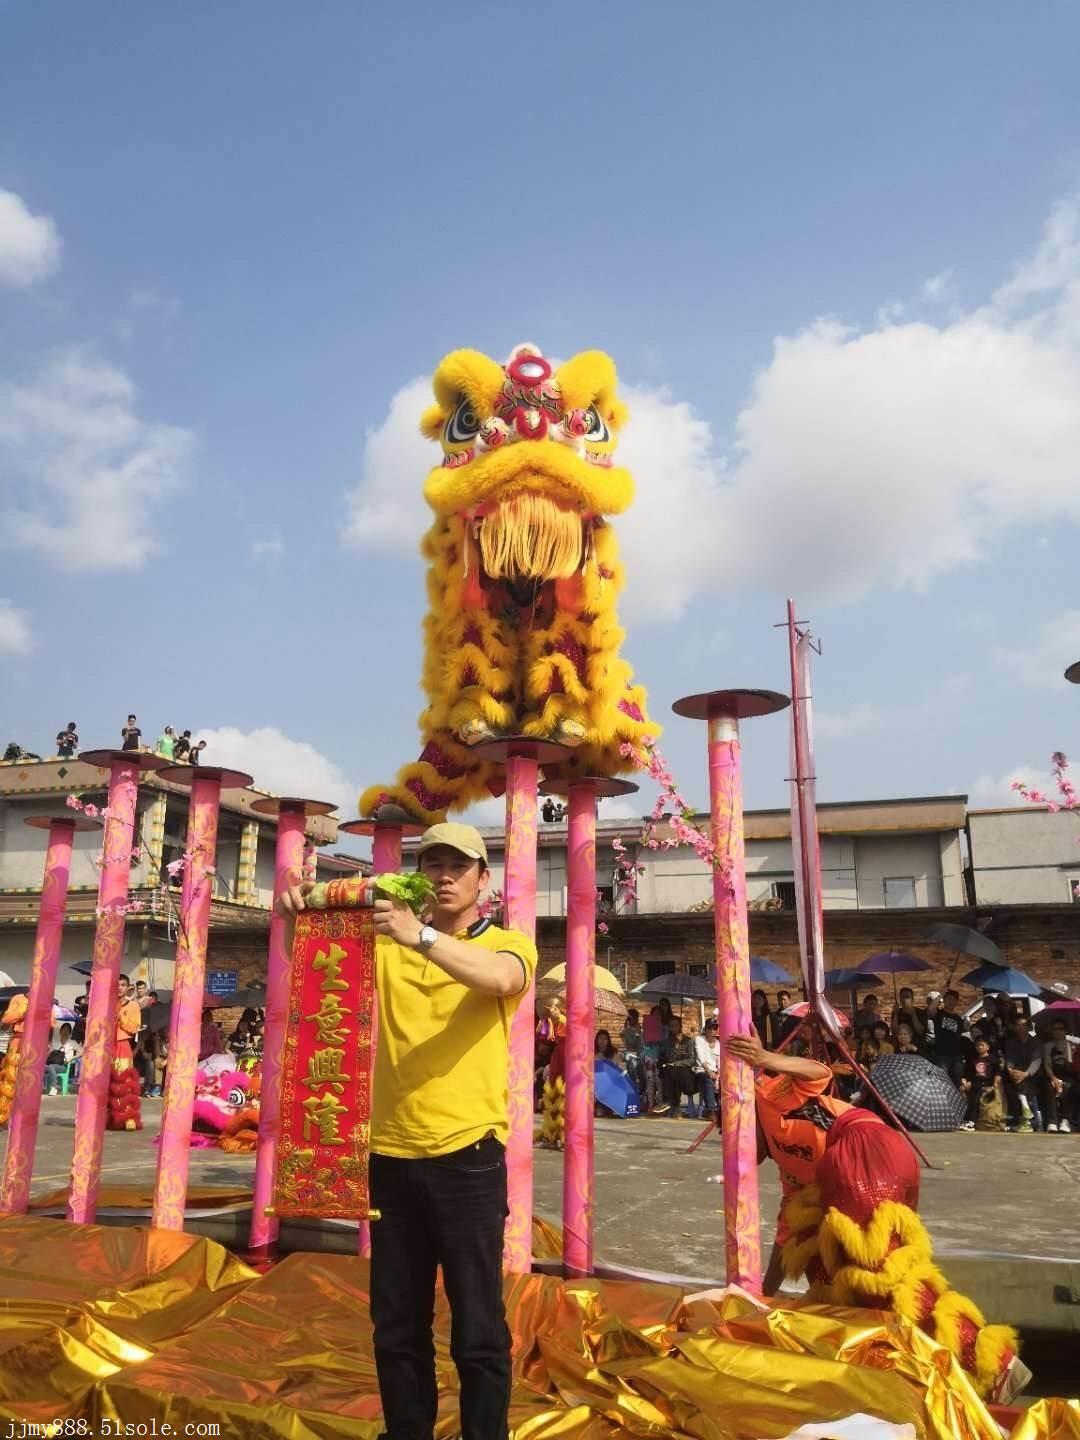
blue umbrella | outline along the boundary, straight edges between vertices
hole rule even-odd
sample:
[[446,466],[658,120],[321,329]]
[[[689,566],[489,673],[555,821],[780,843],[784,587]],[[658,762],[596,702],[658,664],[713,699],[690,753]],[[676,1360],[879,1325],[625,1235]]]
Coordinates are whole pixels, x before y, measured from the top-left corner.
[[599,1059],[595,1061],[595,1099],[619,1118],[633,1118],[639,1115],[639,1098],[637,1090],[624,1073],[610,1061]]
[[1038,996],[1044,988],[1024,972],[1017,969],[987,964],[979,967],[963,977],[963,982],[984,991],[1000,992],[1012,996]]
[[751,957],[750,964],[750,977],[752,982],[759,985],[794,985],[793,977],[777,963],[767,958],[761,957]]
[[72,964],[69,968],[85,976],[90,976],[94,967],[91,960],[85,960]]

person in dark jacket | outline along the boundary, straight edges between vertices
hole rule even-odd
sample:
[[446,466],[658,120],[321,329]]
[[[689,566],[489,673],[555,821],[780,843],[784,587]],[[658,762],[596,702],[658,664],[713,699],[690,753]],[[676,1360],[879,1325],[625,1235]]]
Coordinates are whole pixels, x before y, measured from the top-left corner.
[[1010,1129],[1021,1132],[1043,1129],[1037,1078],[1043,1067],[1043,1048],[1031,1034],[1029,1023],[1024,1016],[1017,1014],[1011,1018],[1004,1048],[1005,1078],[1005,1090],[1009,1113]]

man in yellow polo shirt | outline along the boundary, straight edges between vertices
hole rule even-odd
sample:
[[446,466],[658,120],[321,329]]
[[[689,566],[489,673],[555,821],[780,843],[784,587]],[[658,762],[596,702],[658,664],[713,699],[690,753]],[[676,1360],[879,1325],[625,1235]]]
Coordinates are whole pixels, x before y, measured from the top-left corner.
[[[432,1440],[438,1410],[432,1327],[436,1273],[441,1264],[452,1317],[451,1350],[460,1381],[461,1432],[465,1440],[506,1440],[511,1377],[510,1340],[502,1299],[502,1251],[507,1202],[505,1147],[508,1134],[508,1050],[511,1019],[536,967],[536,945],[521,932],[502,929],[480,916],[478,905],[489,878],[486,847],[478,831],[467,825],[444,822],[425,831],[418,847],[418,866],[435,887],[435,900],[423,923],[403,901],[375,901],[379,1018],[372,1115],[371,1204],[382,1216],[372,1227],[371,1302],[377,1369],[388,1440]],[[304,908],[305,883],[283,894],[278,907],[288,916]]]

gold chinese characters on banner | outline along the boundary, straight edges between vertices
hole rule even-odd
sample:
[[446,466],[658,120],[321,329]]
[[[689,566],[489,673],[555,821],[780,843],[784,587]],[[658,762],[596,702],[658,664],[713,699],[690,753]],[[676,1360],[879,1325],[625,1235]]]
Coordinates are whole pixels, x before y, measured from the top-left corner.
[[272,1212],[280,1217],[299,1216],[358,1219],[370,1218],[368,1192],[375,943],[371,908],[306,910],[297,919],[293,946],[287,1038],[282,1064],[281,1115],[272,1204]]

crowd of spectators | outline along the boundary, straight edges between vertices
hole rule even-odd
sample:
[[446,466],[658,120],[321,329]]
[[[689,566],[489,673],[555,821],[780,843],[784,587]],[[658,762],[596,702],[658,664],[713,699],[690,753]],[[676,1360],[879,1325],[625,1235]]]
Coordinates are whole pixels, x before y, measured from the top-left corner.
[[[178,734],[173,726],[165,725],[154,746],[154,751],[177,764],[199,765],[206,747],[206,740],[193,740],[191,729],[185,729]],[[55,740],[55,757],[69,760],[77,756],[80,746],[77,722],[71,721],[57,733]],[[144,749],[141,730],[136,714],[129,714],[125,723],[121,728],[121,748],[126,751]],[[41,756],[24,748],[18,741],[9,741],[2,755],[3,761],[40,760]]]
[[[1080,1127],[1080,1047],[1071,1041],[1065,1021],[1052,1018],[1039,1034],[1020,1003],[1002,994],[986,993],[980,1013],[970,1022],[961,1009],[957,990],[929,991],[923,1007],[915,1007],[913,991],[904,987],[888,1021],[882,1013],[877,995],[867,994],[853,1016],[855,1056],[869,1074],[881,1056],[896,1053],[921,1055],[943,1070],[968,1101],[965,1128],[1005,1129],[1017,1132],[1069,1133]],[[860,1081],[840,1057],[834,1066],[841,1093],[852,1097],[860,1091]]]
[[[867,994],[852,1017],[851,1049],[831,1051],[839,1097],[872,1104],[862,1080],[885,1054],[919,1055],[940,1068],[967,1100],[965,1128],[1071,1133],[1080,1129],[1080,1044],[1073,1043],[1064,1020],[1051,1018],[1039,1034],[1019,1003],[1003,995],[987,994],[973,1023],[961,1011],[958,991],[929,991],[923,1006],[916,1007],[913,990],[903,988],[887,1019],[875,994]],[[640,1113],[694,1118],[717,1115],[720,1050],[716,1019],[708,1018],[700,1029],[693,1016],[676,1016],[664,997],[644,1015],[630,1008],[617,1045],[606,1028],[596,1031],[595,1057],[618,1064],[638,1091]],[[755,990],[752,999],[753,1024],[767,1050],[789,1044],[799,1020],[790,1013],[791,993],[780,990],[773,1006],[763,990]],[[565,1019],[557,1002],[548,1005],[537,1026],[537,1096],[555,1046],[565,1036]]]
[[[116,1055],[129,1056],[139,1076],[142,1096],[156,1098],[163,1094],[168,1056],[169,1007],[142,978],[132,985],[127,975],[120,975],[118,991]],[[226,1038],[211,1009],[203,1010],[200,1033],[199,1064],[217,1059],[216,1069],[227,1069],[262,1059],[265,1013],[262,1009],[246,1008]],[[46,1066],[44,1088],[48,1094],[59,1094],[62,1075],[67,1074],[68,1088],[77,1088],[79,1064],[84,1048],[90,984],[87,980],[84,993],[73,1002],[75,1019],[54,1029]]]

